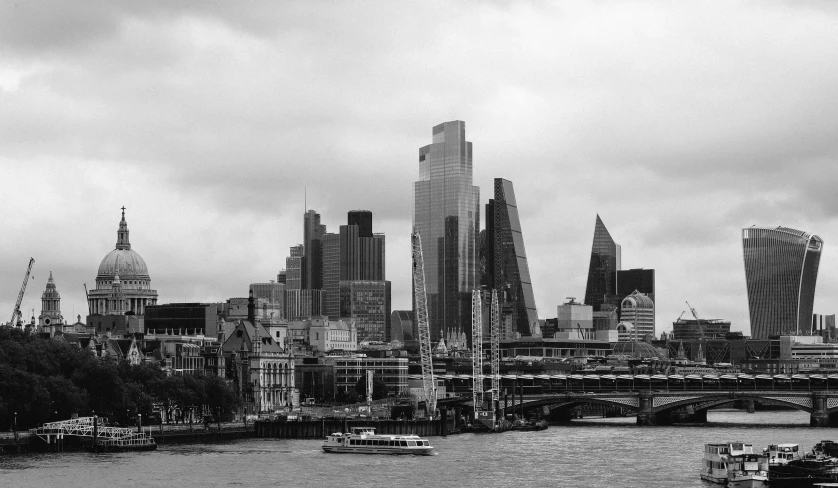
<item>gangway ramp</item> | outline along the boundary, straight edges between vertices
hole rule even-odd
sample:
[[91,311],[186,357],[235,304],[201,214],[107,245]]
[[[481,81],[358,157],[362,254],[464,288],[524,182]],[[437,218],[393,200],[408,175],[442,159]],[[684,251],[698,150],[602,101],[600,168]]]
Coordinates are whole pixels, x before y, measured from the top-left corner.
[[125,428],[102,425],[107,419],[93,417],[80,417],[68,420],[46,423],[40,427],[28,431],[49,444],[52,439],[64,439],[69,436],[75,437],[84,440],[95,440],[97,445],[105,446],[126,447],[124,448],[151,446],[155,445],[153,438],[142,432],[138,432],[131,428]]

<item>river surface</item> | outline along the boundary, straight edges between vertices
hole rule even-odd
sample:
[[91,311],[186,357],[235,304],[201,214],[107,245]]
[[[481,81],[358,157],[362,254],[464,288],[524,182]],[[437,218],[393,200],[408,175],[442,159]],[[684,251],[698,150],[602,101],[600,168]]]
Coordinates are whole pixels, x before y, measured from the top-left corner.
[[0,456],[0,487],[174,487],[181,488],[219,486],[254,487],[318,487],[329,486],[402,487],[518,487],[540,486],[575,487],[714,487],[698,478],[705,442],[743,441],[752,443],[757,451],[771,443],[798,443],[806,451],[822,439],[838,440],[838,428],[809,428],[809,414],[796,411],[759,412],[751,415],[737,410],[709,411],[707,426],[636,427],[633,418],[586,419],[567,426],[553,426],[542,432],[508,432],[500,434],[469,434],[430,438],[438,454],[431,457],[324,454],[319,440],[243,440],[220,444],[162,445],[157,451],[113,454],[61,453]]

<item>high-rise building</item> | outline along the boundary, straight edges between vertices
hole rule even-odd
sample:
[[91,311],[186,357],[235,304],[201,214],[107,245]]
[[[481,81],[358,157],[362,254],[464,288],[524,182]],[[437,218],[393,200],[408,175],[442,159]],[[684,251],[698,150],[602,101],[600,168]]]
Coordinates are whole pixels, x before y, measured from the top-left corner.
[[286,290],[298,290],[302,288],[303,278],[303,267],[304,245],[298,245],[290,247],[290,256],[286,260],[285,280],[286,284]]
[[597,213],[594,236],[585,295],[585,304],[593,306],[594,311],[599,311],[602,304],[612,304],[616,305],[620,303],[615,296],[617,291],[616,274],[621,268],[621,248],[615,242]]
[[616,271],[616,294],[620,302],[627,296],[636,291],[646,294],[654,303],[655,299],[655,269],[640,269],[620,270]]
[[359,237],[373,237],[372,224],[372,212],[367,210],[354,210],[348,212],[348,225],[354,225],[358,226]]
[[459,334],[471,334],[471,293],[477,286],[477,261],[475,240],[479,230],[479,188],[472,184],[472,144],[465,139],[465,122],[451,121],[434,126],[432,130],[432,143],[419,149],[420,180],[414,183],[415,210],[414,223],[422,242],[429,322],[432,341],[438,341],[449,333]]
[[326,233],[326,226],[320,223],[320,214],[312,210],[308,210],[304,215],[304,251],[305,255],[303,280],[302,287],[309,289],[323,289],[322,281],[323,275],[323,239]]
[[61,313],[60,300],[60,295],[56,288],[51,270],[49,278],[42,296],[42,308],[41,313],[38,318],[40,327],[43,332],[46,328],[57,327],[61,330],[60,326],[64,324],[64,319]]
[[326,293],[326,299],[325,312],[331,320],[338,320],[340,317],[340,292],[341,246],[340,234],[330,233],[326,233],[323,239],[323,288]]
[[643,340],[648,335],[654,338],[655,332],[655,306],[653,301],[645,294],[635,291],[622,300],[620,317],[622,322],[628,322],[632,324],[639,340]]
[[760,227],[754,226],[742,230],[745,271],[748,296],[752,338],[761,339],[780,334],[802,335],[808,333],[811,328],[813,307],[817,274],[823,241],[820,237],[786,227]]
[[353,319],[357,330],[358,341],[368,340],[373,341],[384,341],[388,339],[387,335],[391,319],[390,304],[390,281],[375,281],[354,280],[340,282],[341,317]]
[[491,289],[498,289],[500,301],[510,305],[515,331],[527,337],[539,329],[537,311],[535,304],[515,195],[512,182],[501,178],[495,178],[494,183],[494,199],[490,199],[486,207],[486,227],[484,241],[485,273],[489,275],[481,281]]

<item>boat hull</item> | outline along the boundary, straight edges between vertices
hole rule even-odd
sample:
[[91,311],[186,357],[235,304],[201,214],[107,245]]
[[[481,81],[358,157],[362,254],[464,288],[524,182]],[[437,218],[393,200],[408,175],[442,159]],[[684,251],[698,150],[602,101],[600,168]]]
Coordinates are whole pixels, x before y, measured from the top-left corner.
[[764,488],[768,486],[768,478],[765,476],[752,475],[754,476],[747,476],[729,479],[727,486],[733,488]]
[[722,478],[720,477],[716,477],[705,474],[701,474],[701,479],[714,483],[723,485],[727,484],[728,480],[726,477]]
[[324,452],[329,453],[379,454],[392,455],[433,455],[433,447],[392,447],[360,446],[355,447],[335,446],[327,446],[322,446]]

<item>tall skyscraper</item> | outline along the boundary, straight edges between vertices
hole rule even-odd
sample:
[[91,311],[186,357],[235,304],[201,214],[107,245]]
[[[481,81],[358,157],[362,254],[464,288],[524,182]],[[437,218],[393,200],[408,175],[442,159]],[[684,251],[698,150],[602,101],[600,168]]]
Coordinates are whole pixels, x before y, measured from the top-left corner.
[[786,227],[760,227],[754,226],[742,230],[744,258],[752,337],[760,340],[776,334],[805,334],[811,329],[813,306],[817,275],[823,240],[818,236]]
[[585,296],[585,304],[593,306],[593,311],[599,311],[602,304],[620,305],[619,301],[615,300],[615,296],[617,288],[616,273],[621,267],[621,250],[619,245],[615,243],[607,229],[604,225],[599,215],[597,215]]
[[323,239],[326,233],[326,226],[320,223],[320,214],[312,210],[308,210],[304,215],[304,249],[305,255],[303,280],[302,287],[305,289],[322,289],[323,285],[322,281],[323,273]]
[[340,258],[341,254],[340,235],[333,233],[326,233],[323,240],[323,288],[326,293],[326,300],[325,311],[331,320],[338,320],[340,317]]
[[484,239],[486,264],[484,272],[488,275],[482,281],[491,289],[498,289],[501,302],[509,304],[515,331],[527,337],[538,329],[538,319],[530,277],[515,195],[512,182],[501,178],[495,178],[494,183],[494,199],[490,199],[486,207],[486,227]]
[[477,262],[475,241],[479,228],[479,188],[472,185],[472,143],[465,140],[465,122],[451,121],[434,126],[432,130],[432,144],[419,148],[420,180],[414,183],[415,208],[414,223],[422,243],[431,340],[436,341],[448,334],[471,334],[471,293],[477,286]]

